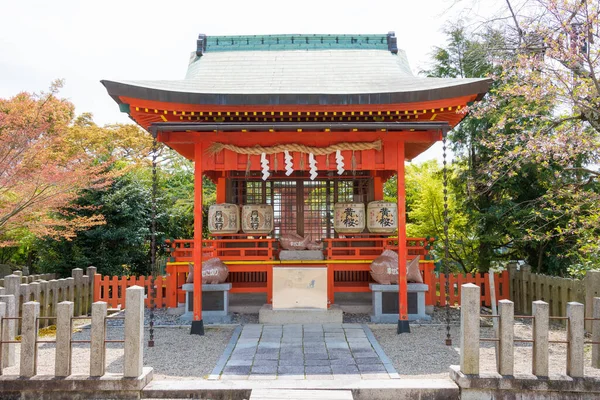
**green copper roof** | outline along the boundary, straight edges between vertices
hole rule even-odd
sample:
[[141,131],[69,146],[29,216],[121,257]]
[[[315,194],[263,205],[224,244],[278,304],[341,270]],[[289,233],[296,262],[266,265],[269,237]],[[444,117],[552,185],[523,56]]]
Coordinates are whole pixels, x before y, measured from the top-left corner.
[[344,49],[370,49],[391,50],[390,46],[395,44],[395,38],[392,33],[386,35],[341,35],[323,34],[303,35],[299,34],[277,35],[220,36],[210,36],[200,35],[198,41],[198,52],[201,54],[205,52],[244,51],[300,50],[321,50]]
[[259,36],[199,36],[196,51],[191,53],[186,77],[180,80],[124,81],[101,81],[118,103],[121,96],[165,102],[192,104],[248,105],[257,104],[341,104],[379,104],[428,101],[471,95],[481,96],[489,89],[490,79],[423,78],[413,76],[405,52],[397,48],[395,36],[391,33],[380,35],[281,35]]

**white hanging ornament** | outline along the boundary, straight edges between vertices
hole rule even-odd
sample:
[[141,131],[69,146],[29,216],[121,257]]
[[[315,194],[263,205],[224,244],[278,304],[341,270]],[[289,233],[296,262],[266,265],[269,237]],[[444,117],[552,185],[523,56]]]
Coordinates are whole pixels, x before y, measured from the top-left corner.
[[338,175],[342,175],[344,172],[345,171],[344,166],[344,158],[342,155],[340,150],[336,150],[336,157],[337,171]]
[[284,153],[285,157],[284,158],[285,163],[285,167],[286,173],[285,171],[286,176],[290,176],[293,172],[293,166],[292,157],[289,152],[290,151],[285,150]]
[[310,175],[310,179],[313,180],[318,176],[317,169],[317,165],[316,167],[317,162],[316,161],[313,153],[309,153],[309,164],[310,170],[309,168]]
[[269,178],[270,174],[269,169],[269,161],[266,156],[266,153],[261,153],[261,158],[262,176],[262,180],[265,181]]

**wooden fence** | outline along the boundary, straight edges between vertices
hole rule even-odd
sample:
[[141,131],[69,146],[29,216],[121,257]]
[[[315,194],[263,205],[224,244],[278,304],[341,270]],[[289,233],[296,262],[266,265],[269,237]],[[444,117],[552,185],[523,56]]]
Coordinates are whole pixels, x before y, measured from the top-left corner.
[[[516,265],[509,265],[509,271],[511,291],[510,298],[515,304],[515,312],[522,314],[530,315],[532,311],[531,302],[537,300],[541,300],[549,303],[550,315],[557,317],[564,317],[567,302],[579,302],[586,305],[586,316],[591,315],[593,298],[600,296],[600,271],[589,271],[583,280],[578,280],[531,273],[531,266],[525,265],[518,269]],[[587,330],[592,329],[589,321],[586,325]]]
[[[430,288],[426,295],[425,301],[427,306],[442,306],[446,304],[446,280],[449,279],[449,302],[451,306],[460,305],[461,291],[461,285],[467,283],[473,283],[481,288],[481,306],[491,306],[491,297],[489,287],[489,277],[488,273],[482,274],[450,275],[447,279],[445,274],[436,274],[431,263],[421,263],[421,270],[424,277],[424,282]],[[152,305],[150,291],[152,286],[151,277],[144,276],[136,277],[124,277],[95,275],[94,301],[105,301],[113,308],[126,307],[124,293],[127,288],[135,285],[145,287],[145,304],[148,308]],[[185,276],[188,266],[176,266],[182,268],[168,269],[171,273],[164,276],[160,276],[155,279],[155,299],[154,303],[157,308],[172,307],[177,307],[178,303],[185,301],[182,295],[181,285],[185,282]],[[510,294],[509,285],[509,273],[505,271],[495,275],[496,300],[508,299]]]
[[[69,301],[74,302],[74,316],[80,316],[89,314],[94,296],[93,291],[93,280],[96,273],[96,267],[87,267],[85,276],[83,269],[77,268],[72,270],[72,277],[64,279],[56,279],[54,274],[33,275],[23,276],[20,270],[0,280],[0,296],[7,296],[14,295],[14,317],[21,317],[24,303],[35,301],[40,304],[40,315],[39,326],[54,325],[54,320],[45,318],[51,318],[56,317],[57,304],[63,301]],[[1,297],[0,301],[9,301],[3,297]],[[19,331],[20,324],[17,324],[17,331]]]
[[[461,285],[471,283],[481,288],[480,295],[480,305],[490,307],[492,303],[489,277],[489,273],[462,274],[452,274],[447,277],[444,273],[434,276],[435,290],[431,288],[426,295],[426,304],[431,305],[444,306],[446,303],[446,282],[448,279],[449,299],[449,303],[452,307],[460,305],[461,299]],[[496,301],[503,299],[509,299],[510,293],[510,283],[508,270],[503,272],[494,274],[494,282],[496,297]]]
[[[94,280],[94,302],[99,301],[107,302],[111,308],[126,308],[126,289],[133,286],[139,286],[144,288],[144,303],[146,307],[152,307],[151,300],[154,295],[154,305],[158,308],[163,308],[169,306],[167,303],[167,291],[172,284],[173,280],[168,276],[159,276],[154,279],[150,276],[126,276],[120,277],[114,276],[110,277],[97,274]],[[155,293],[151,292],[153,282]]]

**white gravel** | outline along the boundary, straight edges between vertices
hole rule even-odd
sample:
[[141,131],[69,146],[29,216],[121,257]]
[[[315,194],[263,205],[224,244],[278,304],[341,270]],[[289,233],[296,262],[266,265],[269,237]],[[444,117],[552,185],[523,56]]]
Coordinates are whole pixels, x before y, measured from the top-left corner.
[[425,378],[429,379],[440,378],[447,378],[449,366],[459,364],[459,352],[454,348],[459,346],[459,328],[455,326],[451,327],[451,332],[454,347],[445,346],[446,327],[439,325],[410,325],[411,333],[396,334],[397,325],[393,324],[368,324],[371,330],[386,354],[390,359],[400,376],[406,378]]
[[[369,324],[369,326],[385,352],[392,361],[401,377],[420,378],[443,378],[448,377],[448,370],[450,365],[458,365],[460,361],[460,327],[455,325],[451,326],[451,334],[453,341],[453,346],[449,347],[445,345],[446,327],[442,325],[423,325],[411,326],[411,334],[396,335],[396,325]],[[532,343],[515,343],[515,374],[531,374],[532,368]],[[549,344],[549,363],[550,375],[566,375],[566,344]],[[482,342],[480,346],[480,372],[496,372],[496,356],[493,342]],[[591,345],[586,345],[584,350],[585,360],[585,375],[600,378],[600,369],[591,368]],[[515,323],[515,338],[524,339],[532,339],[532,328],[530,324]],[[550,340],[566,340],[566,331],[563,327],[553,326],[549,336]],[[481,337],[494,337],[493,327],[481,326]],[[589,336],[585,341],[590,341]]]
[[[144,354],[144,365],[154,367],[154,379],[191,379],[206,378],[212,371],[230,339],[235,326],[206,326],[204,336],[190,335],[190,327],[172,328],[156,328],[154,332],[155,347],[151,348],[146,347],[150,332],[145,329]],[[55,344],[38,344],[38,375],[54,375]],[[106,372],[123,373],[123,343],[107,343],[106,356]],[[72,367],[73,374],[89,374],[89,344],[73,344]],[[3,370],[3,375],[19,375],[19,366],[20,345],[16,344],[16,351],[17,366],[7,368]],[[108,328],[107,339],[123,339],[123,328],[118,326]],[[83,329],[73,335],[73,340],[89,340],[90,329]],[[50,336],[43,340],[53,340]]]
[[[154,331],[155,348],[147,348],[149,330],[145,329],[144,365],[154,367],[154,379],[164,379],[177,380],[206,378],[212,371],[228,343],[236,325],[206,325],[204,336],[190,335],[190,326],[157,327]],[[411,333],[396,335],[396,324],[368,324],[371,330],[401,377],[430,379],[437,378],[447,378],[449,365],[459,365],[460,327],[455,323],[451,327],[453,346],[445,346],[446,328],[444,324],[429,323],[420,325],[411,325]],[[54,375],[55,344],[38,344],[38,375]],[[531,373],[532,343],[515,343],[515,374]],[[89,344],[73,344],[73,374],[89,374]],[[566,344],[550,344],[550,374],[566,374]],[[123,343],[107,343],[107,372],[123,373]],[[495,372],[495,358],[494,343],[482,342],[480,348],[480,372]],[[527,321],[515,324],[515,338],[531,339],[532,327]],[[585,347],[585,375],[600,378],[600,369],[591,368],[591,345]],[[108,339],[123,339],[122,321],[109,321]],[[73,334],[73,340],[88,340],[90,332],[89,327],[80,327],[88,321],[76,320],[77,332]],[[554,326],[550,333],[550,340],[566,340],[566,330],[560,326]],[[488,320],[482,318],[481,337],[493,337],[493,331]],[[19,375],[18,365],[2,371],[6,375]],[[362,321],[362,315],[352,314],[348,318]],[[455,322],[458,312],[452,308],[451,318]],[[19,361],[20,349],[17,343],[16,348],[17,365]],[[439,320],[444,312],[436,309]],[[166,322],[166,315],[161,315],[160,322]],[[43,337],[42,340],[51,340],[53,337]],[[238,316],[243,321],[249,318]],[[174,318],[167,322],[175,323]]]

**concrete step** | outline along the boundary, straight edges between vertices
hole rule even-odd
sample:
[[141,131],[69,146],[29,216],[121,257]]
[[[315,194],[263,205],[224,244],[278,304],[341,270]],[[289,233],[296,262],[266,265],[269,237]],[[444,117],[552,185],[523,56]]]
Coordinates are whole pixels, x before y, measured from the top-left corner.
[[352,392],[349,390],[309,390],[287,389],[253,389],[249,400],[280,400],[284,399],[289,400],[353,400]]
[[[218,380],[214,381],[204,380],[156,380],[149,383],[142,391],[142,398],[147,399],[210,399],[214,400],[221,399],[242,400],[251,398],[253,391],[268,390],[325,391],[350,391],[354,400],[388,399],[393,400],[425,399],[432,400],[458,400],[460,395],[458,386],[449,379],[409,379],[367,380],[338,379],[328,380],[292,380],[279,379],[275,380]],[[290,397],[281,397],[286,400]]]

